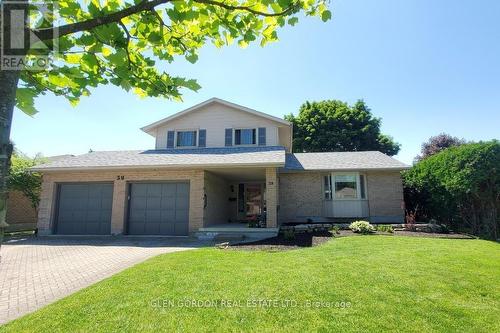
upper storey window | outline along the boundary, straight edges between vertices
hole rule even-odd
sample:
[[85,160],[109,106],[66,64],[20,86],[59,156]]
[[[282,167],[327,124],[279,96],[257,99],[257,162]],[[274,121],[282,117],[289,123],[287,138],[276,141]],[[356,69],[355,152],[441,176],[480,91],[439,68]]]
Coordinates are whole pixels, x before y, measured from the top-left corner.
[[177,137],[176,146],[179,147],[193,147],[197,146],[197,131],[178,131],[177,133]]
[[256,129],[235,129],[235,145],[255,145],[257,142],[256,133]]

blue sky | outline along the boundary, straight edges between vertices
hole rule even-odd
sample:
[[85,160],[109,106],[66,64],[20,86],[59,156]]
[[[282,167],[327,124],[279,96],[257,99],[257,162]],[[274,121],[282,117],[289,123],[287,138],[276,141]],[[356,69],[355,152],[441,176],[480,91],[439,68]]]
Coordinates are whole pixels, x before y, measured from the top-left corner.
[[219,49],[209,45],[201,51],[199,61],[193,65],[182,60],[166,66],[171,73],[197,79],[203,88],[197,93],[185,91],[183,103],[151,98],[143,99],[112,86],[100,87],[73,109],[63,98],[46,95],[35,101],[40,112],[33,119],[15,110],[12,137],[19,150],[31,155],[41,152],[44,156],[86,153],[89,149],[98,150],[148,149],[154,147],[154,139],[138,128],[214,96],[281,117],[291,112],[297,113],[300,105],[307,100],[340,99],[351,103],[362,97],[376,116],[382,118],[382,131],[403,145],[397,158],[409,164],[419,152],[421,143],[433,135],[444,132],[470,140],[500,139],[500,1],[394,0],[339,0],[332,3],[333,20],[325,23],[315,18],[304,18],[294,27],[287,27],[280,31],[280,41],[262,48],[256,45],[243,50],[235,46]]

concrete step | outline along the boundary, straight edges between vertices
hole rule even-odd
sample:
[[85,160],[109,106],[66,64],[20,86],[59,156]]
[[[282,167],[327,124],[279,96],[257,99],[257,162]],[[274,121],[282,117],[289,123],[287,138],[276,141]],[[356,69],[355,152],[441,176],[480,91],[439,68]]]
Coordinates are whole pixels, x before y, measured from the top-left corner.
[[268,229],[262,228],[244,228],[232,230],[223,229],[219,230],[214,230],[214,228],[206,228],[211,230],[203,230],[204,228],[200,228],[200,230],[194,234],[198,239],[203,240],[211,240],[219,242],[231,242],[231,243],[243,241],[248,241],[259,240],[274,237],[279,233],[277,228]]

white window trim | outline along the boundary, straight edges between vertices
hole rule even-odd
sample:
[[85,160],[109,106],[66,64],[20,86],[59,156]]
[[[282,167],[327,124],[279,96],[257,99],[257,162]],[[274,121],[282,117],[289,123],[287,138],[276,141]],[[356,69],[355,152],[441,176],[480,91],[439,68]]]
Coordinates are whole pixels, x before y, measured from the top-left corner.
[[[174,135],[174,148],[177,149],[189,149],[198,148],[199,140],[199,129],[196,129],[193,128],[189,129],[182,129],[174,130],[175,134]],[[196,132],[196,136],[195,145],[193,146],[178,146],[177,143],[178,132]]]
[[[367,185],[367,181],[366,176],[364,173],[363,176],[365,177],[364,188],[365,198],[361,198],[361,190],[360,177],[361,173],[359,172],[333,172],[329,175],[331,176],[332,192],[332,200],[341,201],[351,201],[356,200],[361,201],[368,200]],[[335,176],[338,176],[337,175],[341,176],[342,175],[355,175],[356,177],[356,198],[338,198],[336,197],[336,193]]]
[[[259,142],[258,132],[258,128],[254,127],[235,127],[234,126],[232,135],[233,143],[232,141],[233,146],[242,147],[250,147],[257,146]],[[237,145],[236,142],[236,134],[235,136],[236,130],[249,130],[247,129],[255,130],[255,138],[256,143],[254,144],[241,144]]]
[[[328,174],[324,174],[322,180],[323,196],[323,200],[328,201],[332,201],[333,199],[333,189],[332,178],[332,174],[330,173]],[[330,198],[326,198],[325,195],[327,193],[327,189],[325,185],[325,177],[329,177],[328,178],[330,189],[329,188]]]

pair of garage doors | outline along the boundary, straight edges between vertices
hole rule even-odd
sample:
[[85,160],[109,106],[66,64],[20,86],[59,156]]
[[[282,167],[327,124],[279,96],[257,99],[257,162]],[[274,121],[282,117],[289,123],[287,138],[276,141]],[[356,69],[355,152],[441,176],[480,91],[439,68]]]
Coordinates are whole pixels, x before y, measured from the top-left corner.
[[[188,234],[189,208],[189,183],[132,183],[129,188],[128,219],[125,232],[131,235],[170,235],[179,236]],[[60,184],[58,190],[58,203],[55,232],[59,234],[88,235],[103,235],[111,233],[111,219],[113,188],[113,183],[79,183],[75,184]]]

